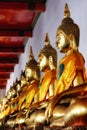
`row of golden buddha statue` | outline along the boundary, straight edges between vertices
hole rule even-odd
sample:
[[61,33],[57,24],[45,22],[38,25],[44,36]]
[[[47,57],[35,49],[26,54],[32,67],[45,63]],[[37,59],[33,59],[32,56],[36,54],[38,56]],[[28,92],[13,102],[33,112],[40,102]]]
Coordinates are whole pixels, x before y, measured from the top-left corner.
[[[38,130],[43,129],[43,130],[47,130],[47,128],[51,130],[60,130],[67,128],[65,127],[70,127],[76,129],[73,127],[82,127],[82,128],[86,127],[87,123],[86,119],[87,117],[87,90],[86,75],[85,62],[84,58],[78,49],[79,45],[79,37],[80,33],[78,25],[74,23],[73,19],[70,17],[70,13],[67,3],[65,6],[64,17],[64,18],[61,23],[61,24],[58,28],[56,35],[56,45],[60,52],[65,54],[65,57],[61,59],[57,66],[57,54],[56,49],[55,49],[51,46],[49,38],[48,33],[46,34],[44,47],[40,50],[38,57],[38,61],[35,61],[31,45],[30,48],[30,52],[29,61],[26,63],[25,70],[21,72],[20,80],[16,79],[16,80],[13,84],[8,91],[6,95],[0,102],[0,120],[1,126],[4,130],[5,128],[9,130],[11,129],[16,130],[16,129],[23,130],[33,130],[33,128],[38,127]],[[40,76],[40,72],[42,72],[42,77]]]

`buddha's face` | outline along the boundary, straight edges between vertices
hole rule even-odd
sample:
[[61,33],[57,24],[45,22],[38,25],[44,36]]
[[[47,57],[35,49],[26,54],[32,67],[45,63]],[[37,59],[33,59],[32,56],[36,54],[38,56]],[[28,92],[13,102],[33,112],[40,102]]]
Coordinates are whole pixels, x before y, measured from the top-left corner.
[[16,95],[16,89],[15,91],[14,87],[11,87],[9,91],[7,93],[7,98],[10,99],[15,96],[13,95]]
[[21,90],[21,85],[18,83],[16,87],[17,88],[17,92],[20,92]]
[[56,36],[56,45],[58,48],[60,52],[64,52],[64,53],[68,51],[69,49],[69,43],[70,45],[68,37],[65,35],[63,31],[58,31],[57,35]]
[[12,95],[10,89],[7,93],[7,98],[10,99]]
[[21,83],[21,87],[22,87],[26,84],[26,80],[24,76],[22,74],[20,79]]
[[49,64],[49,60],[47,58],[44,54],[40,53],[38,57],[38,64],[41,71],[44,71],[47,67],[48,69]]
[[5,105],[7,102],[8,101],[6,97],[5,96],[2,100],[2,105]]
[[36,70],[29,67],[26,67],[25,71],[26,79],[27,81],[38,80],[38,76]]

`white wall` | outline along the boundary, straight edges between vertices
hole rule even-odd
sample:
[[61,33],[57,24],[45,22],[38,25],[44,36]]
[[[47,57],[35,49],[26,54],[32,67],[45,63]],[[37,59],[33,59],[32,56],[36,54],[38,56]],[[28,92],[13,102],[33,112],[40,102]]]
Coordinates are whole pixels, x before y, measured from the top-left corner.
[[[10,79],[9,81],[8,79],[7,90],[8,90],[10,86],[16,78],[17,76],[19,79],[21,71],[22,70],[25,68],[25,65],[28,60],[29,54],[29,48],[31,44],[32,46],[35,58],[37,61],[38,55],[39,50],[43,47],[44,43],[45,35],[47,31],[49,34],[50,40],[52,45],[56,48],[55,45],[56,35],[56,31],[62,20],[64,15],[64,11],[65,3],[69,3],[68,4],[71,14],[72,19],[73,17],[74,22],[78,24],[80,28],[80,41],[79,50],[81,51],[85,58],[86,62],[87,62],[87,53],[86,55],[87,49],[87,30],[87,0],[47,0],[46,12],[41,14],[35,27],[33,33],[33,38],[29,38],[29,39],[25,48],[25,53],[20,56],[19,64],[15,66],[15,70],[14,73],[11,74]],[[58,62],[61,59],[63,55],[58,52]],[[87,67],[87,63],[86,64]]]
[[0,89],[0,98],[1,98],[5,95],[6,89]]

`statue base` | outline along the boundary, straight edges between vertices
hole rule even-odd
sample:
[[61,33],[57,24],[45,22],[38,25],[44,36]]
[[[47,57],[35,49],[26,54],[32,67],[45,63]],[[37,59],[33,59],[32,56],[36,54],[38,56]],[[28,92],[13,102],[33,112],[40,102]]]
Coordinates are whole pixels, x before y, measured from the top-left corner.
[[31,130],[87,130],[87,126],[73,126],[64,128],[60,127],[52,127],[52,128],[49,126],[39,126],[32,129],[28,129]]
[[23,127],[17,126],[18,127],[10,128],[4,128],[0,127],[0,130],[87,130],[87,126],[72,126],[64,128],[62,127],[57,127],[43,126],[36,126],[31,128],[25,127],[27,126]]

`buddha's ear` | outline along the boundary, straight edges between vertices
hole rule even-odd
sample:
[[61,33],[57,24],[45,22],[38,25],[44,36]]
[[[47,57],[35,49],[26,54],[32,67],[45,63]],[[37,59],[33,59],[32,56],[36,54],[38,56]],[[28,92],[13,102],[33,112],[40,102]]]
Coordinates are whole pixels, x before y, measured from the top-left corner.
[[52,63],[53,65],[53,57],[51,56],[49,56],[49,63]]
[[74,36],[71,32],[68,36],[70,40],[70,41],[74,41]]
[[77,51],[78,49],[75,38],[73,34],[69,34],[68,36],[70,41],[70,46],[72,49]]
[[53,61],[53,57],[51,56],[49,56],[49,63],[50,69],[55,69],[54,62]]

